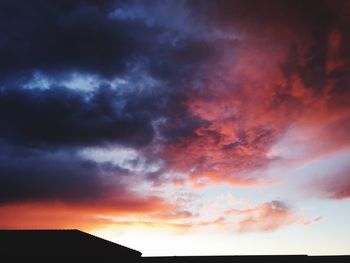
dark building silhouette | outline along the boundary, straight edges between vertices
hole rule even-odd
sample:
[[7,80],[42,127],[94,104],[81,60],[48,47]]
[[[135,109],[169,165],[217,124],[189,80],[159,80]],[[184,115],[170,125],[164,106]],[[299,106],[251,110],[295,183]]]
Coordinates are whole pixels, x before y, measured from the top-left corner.
[[63,262],[97,262],[139,262],[141,257],[141,252],[122,246],[86,233],[78,230],[0,230],[0,262]]
[[346,263],[350,262],[350,256],[319,256],[297,255],[241,255],[237,256],[187,256],[159,257],[142,257],[142,263],[266,263],[284,263],[288,262],[297,263],[301,263],[305,262],[310,263],[342,263]]
[[111,263],[115,262],[136,263],[218,263],[235,263],[254,262],[258,263],[267,262],[271,263],[278,262],[293,262],[297,263],[306,262],[328,262],[332,263],[341,262],[350,262],[349,256],[319,256],[297,255],[268,255],[264,256],[260,255],[250,256],[185,256],[163,257],[141,257],[141,252],[131,249],[77,230],[0,230],[0,263],[35,262],[43,262],[48,263],[55,262],[74,263],[87,262],[102,263],[106,262]]

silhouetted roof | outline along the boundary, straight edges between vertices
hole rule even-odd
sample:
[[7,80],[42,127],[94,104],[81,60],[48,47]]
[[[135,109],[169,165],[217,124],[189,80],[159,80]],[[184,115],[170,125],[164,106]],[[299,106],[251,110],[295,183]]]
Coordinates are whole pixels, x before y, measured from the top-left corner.
[[118,257],[129,258],[136,258],[141,257],[141,252],[128,248],[78,230],[0,230],[0,256],[5,255],[17,258],[31,258],[62,259],[95,259],[99,262],[106,260],[118,259]]
[[342,256],[312,257],[305,255],[278,255],[274,256],[270,255],[242,256],[197,256],[163,257],[141,257],[141,252],[122,246],[78,230],[0,230],[0,262],[8,262],[15,263],[19,262],[54,263],[58,262],[67,263],[94,262],[99,263],[103,262],[114,263],[122,262],[129,263],[230,263],[254,262],[258,263],[265,262],[275,263],[286,262],[330,262],[334,263],[341,262],[349,262],[349,256]]

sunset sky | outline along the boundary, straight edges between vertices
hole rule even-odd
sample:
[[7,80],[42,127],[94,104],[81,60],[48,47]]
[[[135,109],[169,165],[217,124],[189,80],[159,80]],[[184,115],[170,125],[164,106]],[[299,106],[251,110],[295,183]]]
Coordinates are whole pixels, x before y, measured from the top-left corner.
[[145,255],[329,254],[350,254],[350,1],[220,0],[127,1],[67,0],[0,0],[0,229],[79,229],[140,251]]

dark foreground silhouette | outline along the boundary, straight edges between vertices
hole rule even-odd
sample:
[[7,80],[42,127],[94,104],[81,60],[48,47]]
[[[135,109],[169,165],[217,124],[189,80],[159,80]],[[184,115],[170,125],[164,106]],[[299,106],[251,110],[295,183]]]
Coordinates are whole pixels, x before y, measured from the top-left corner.
[[[0,262],[78,262],[117,262],[123,258],[129,262],[138,262],[141,257],[141,252],[122,246],[86,233],[78,230],[0,230],[0,257],[6,257],[7,261],[0,260]],[[35,261],[28,261],[32,259]]]
[[131,249],[77,230],[0,230],[0,262],[76,262],[114,262],[147,263],[201,263],[208,262],[212,263],[269,262],[293,262],[297,263],[302,262],[350,262],[350,256],[318,256],[296,255],[260,256],[185,256],[163,257],[143,257],[141,252]]

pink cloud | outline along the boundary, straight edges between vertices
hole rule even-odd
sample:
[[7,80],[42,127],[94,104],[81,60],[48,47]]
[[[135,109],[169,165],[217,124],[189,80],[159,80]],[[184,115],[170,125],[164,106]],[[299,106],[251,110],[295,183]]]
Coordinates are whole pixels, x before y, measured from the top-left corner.
[[308,185],[309,189],[313,189],[313,194],[320,197],[325,198],[340,200],[350,198],[350,167],[341,170],[331,175],[325,176],[309,183]]
[[259,205],[253,208],[245,209],[234,209],[226,211],[225,214],[228,216],[243,216],[243,218],[238,221],[237,225],[238,231],[242,233],[249,232],[270,232],[290,225],[297,224],[301,224],[306,225],[320,220],[320,217],[318,217],[313,220],[308,220],[304,219],[289,207],[286,203],[279,201],[274,200],[270,202]]

